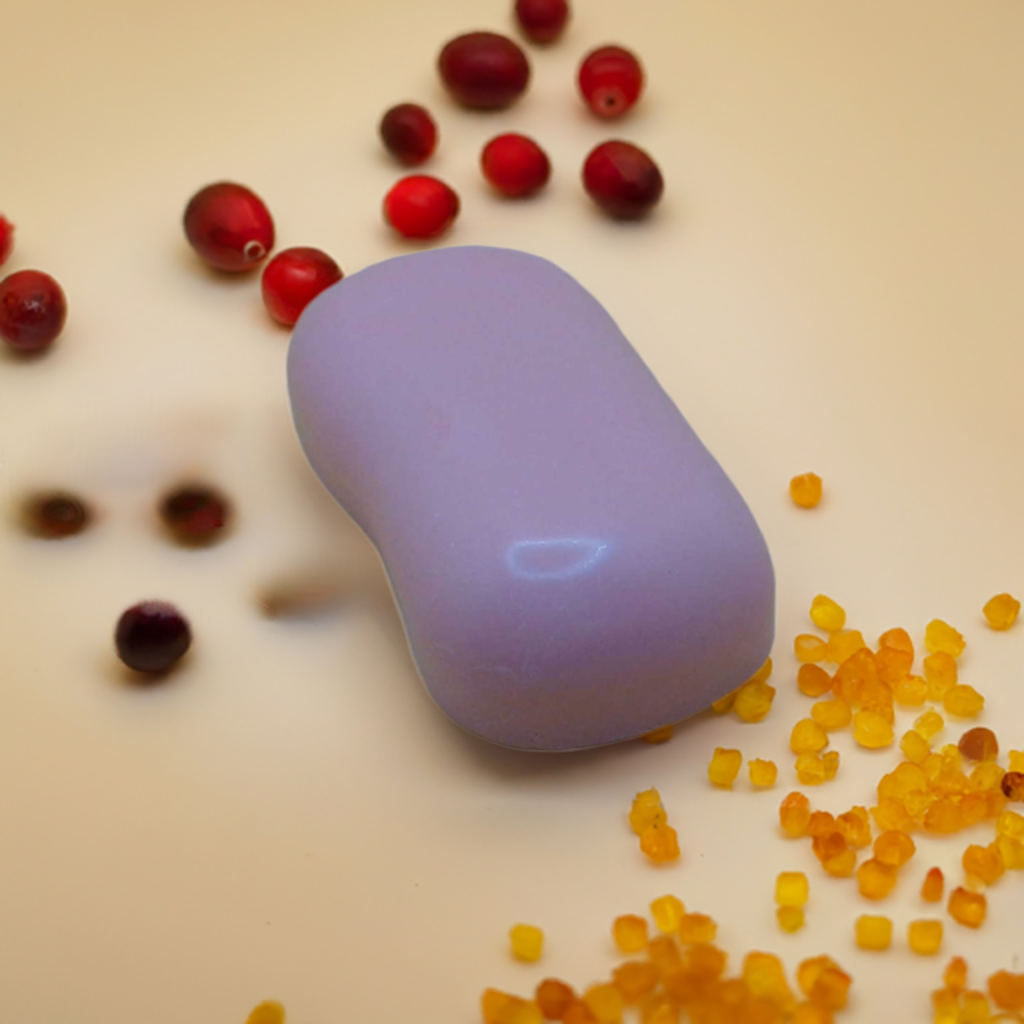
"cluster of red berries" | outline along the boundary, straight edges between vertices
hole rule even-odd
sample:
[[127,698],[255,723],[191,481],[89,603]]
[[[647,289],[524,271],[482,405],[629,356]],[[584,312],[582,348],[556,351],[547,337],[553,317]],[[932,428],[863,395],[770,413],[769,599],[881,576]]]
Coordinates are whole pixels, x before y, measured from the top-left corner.
[[[529,85],[530,66],[524,51],[512,40],[498,33],[479,31],[458,36],[442,47],[437,66],[443,85],[455,101],[465,108],[480,110],[504,109],[518,99]],[[637,218],[647,213],[661,198],[664,179],[652,158],[637,146],[621,140],[609,140],[594,148],[583,163],[582,178],[585,191],[606,213],[618,218]],[[384,199],[384,218],[404,237],[423,239],[435,238],[452,227],[461,205],[456,191],[432,175],[412,174],[398,181]],[[634,54],[620,46],[603,46],[587,54],[578,68],[577,83],[582,98],[593,113],[603,119],[617,118],[636,105],[644,86],[643,68]],[[532,138],[516,133],[505,133],[490,140],[481,150],[481,169],[486,180],[504,196],[519,198],[534,194],[549,181],[552,166],[546,153]],[[385,148],[404,166],[419,166],[434,153],[439,139],[438,126],[428,110],[419,104],[401,103],[386,112],[378,128]],[[559,37],[570,15],[567,0],[517,0],[514,13],[524,34],[534,42],[550,43]]]
[[[0,279],[0,337],[11,348],[22,355],[32,355],[46,350],[60,334],[66,321],[67,305],[63,290],[51,275],[36,270],[20,270]],[[0,213],[0,267],[6,262],[13,250],[14,225]]]

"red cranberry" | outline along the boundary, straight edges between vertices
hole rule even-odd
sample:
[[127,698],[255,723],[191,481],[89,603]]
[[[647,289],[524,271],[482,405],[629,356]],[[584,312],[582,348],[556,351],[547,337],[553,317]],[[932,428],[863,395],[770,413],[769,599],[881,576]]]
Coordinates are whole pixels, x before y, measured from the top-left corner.
[[13,248],[14,236],[14,225],[0,213],[0,267],[4,264],[10,255]]
[[201,485],[192,485],[178,488],[163,499],[159,510],[161,519],[168,530],[180,543],[192,546],[206,545],[218,539],[230,515],[230,508],[227,500],[214,489]]
[[569,6],[567,0],[515,0],[515,16],[523,33],[534,43],[548,43],[553,41],[563,32],[569,17]]
[[61,539],[84,531],[91,518],[89,511],[83,502],[73,495],[61,492],[49,492],[32,496],[25,504],[23,511],[24,522],[27,529],[37,536],[49,539]]
[[585,190],[598,205],[614,218],[637,218],[647,213],[660,200],[664,185],[660,170],[648,154],[632,144],[621,141],[608,141],[597,146],[589,155],[584,164],[582,175]]
[[67,310],[66,298],[59,284],[49,275],[39,271],[25,270],[11,274],[0,282],[0,336],[13,348],[25,353],[37,352],[47,348],[59,335],[66,321]]
[[638,60],[629,50],[616,46],[604,46],[593,51],[583,60],[578,73],[578,85],[584,100],[592,111],[600,117],[608,119],[617,117],[629,110],[638,100],[644,84],[644,73]]
[[184,213],[184,229],[189,242],[201,258],[217,269],[234,272],[252,270],[264,260],[273,247],[275,234],[273,221],[267,207],[259,197],[246,187],[228,181],[207,186],[195,194],[189,202]]
[[404,166],[414,166],[425,162],[435,150],[438,136],[436,123],[424,107],[411,103],[404,103],[387,110],[381,121],[379,131],[385,147]]
[[455,38],[445,45],[439,57],[439,70],[443,83],[456,101],[467,107],[478,109],[498,109],[508,106],[523,93],[529,81],[530,67],[525,55],[518,45],[507,37],[491,32],[473,32]]
[[481,154],[481,163],[484,176],[499,191],[508,197],[522,197],[536,191],[546,184],[550,176],[550,162],[544,151],[531,139],[520,134],[508,133],[497,137],[488,142]]
[[428,239],[444,233],[453,223],[459,211],[460,205],[458,196],[448,185],[436,178],[426,175],[411,175],[402,179],[393,186],[384,200],[384,217],[394,229],[407,238]]
[[263,272],[261,284],[263,300],[270,315],[284,326],[293,326],[309,303],[324,290],[342,279],[343,271],[330,256],[318,249],[310,247],[294,247],[280,252],[269,262]]
[[146,673],[160,673],[166,671],[186,653],[191,643],[191,632],[188,622],[173,605],[160,601],[144,601],[129,608],[121,616],[115,629],[115,643],[118,655],[125,664],[136,671]]

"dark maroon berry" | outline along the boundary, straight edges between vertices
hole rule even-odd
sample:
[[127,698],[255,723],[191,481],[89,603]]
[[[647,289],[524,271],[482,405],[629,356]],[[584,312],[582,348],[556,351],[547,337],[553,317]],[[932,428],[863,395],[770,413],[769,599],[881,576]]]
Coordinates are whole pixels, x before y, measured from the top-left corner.
[[26,528],[37,536],[49,539],[59,539],[71,536],[81,532],[87,527],[91,518],[89,510],[80,499],[68,493],[60,492],[50,492],[34,495],[27,500],[23,509],[23,518]]
[[161,519],[168,530],[178,542],[191,546],[209,545],[220,538],[230,516],[230,506],[226,499],[214,489],[201,485],[191,485],[178,488],[164,498],[159,509]]
[[13,348],[24,353],[33,353],[47,349],[59,335],[65,324],[67,313],[66,298],[60,286],[50,275],[34,270],[24,270],[11,274],[0,282],[0,336]]
[[238,272],[252,270],[265,259],[273,247],[275,237],[273,220],[265,204],[255,193],[243,186],[228,182],[221,182],[206,187],[197,192],[188,203],[183,218],[186,237],[198,255],[210,265],[223,271]]
[[453,223],[460,209],[459,197],[448,185],[436,178],[426,175],[411,175],[402,179],[393,186],[384,200],[384,215],[387,222],[404,237],[416,239],[430,239],[444,233]]
[[0,267],[4,264],[10,255],[13,248],[14,240],[14,225],[0,213]]
[[416,166],[426,161],[433,153],[436,147],[438,135],[436,123],[425,108],[417,104],[406,103],[390,108],[383,117],[379,129],[384,146],[404,166]]
[[296,247],[280,251],[267,265],[262,276],[261,287],[264,303],[271,316],[285,326],[294,326],[307,305],[324,290],[342,279],[343,271],[330,256],[318,249],[310,247]]
[[644,85],[643,70],[636,56],[626,49],[616,46],[604,46],[593,51],[585,57],[578,70],[578,85],[584,101],[597,116],[608,119],[617,117],[629,110],[638,100]]
[[569,17],[569,6],[567,0],[515,0],[515,15],[522,32],[534,43],[548,43],[553,41],[563,32]]
[[647,213],[660,200],[664,186],[661,172],[648,154],[632,144],[621,141],[608,141],[597,146],[586,159],[582,174],[584,188],[593,200],[611,216],[626,219],[637,218]]
[[544,151],[531,138],[513,133],[508,133],[497,137],[488,142],[481,154],[481,164],[483,173],[492,186],[505,195],[511,197],[524,197],[536,191],[546,184],[550,176],[550,162]]
[[509,105],[523,93],[529,83],[530,67],[525,55],[518,45],[507,37],[491,32],[473,32],[455,38],[445,45],[439,57],[439,69],[442,81],[455,100],[466,107],[477,109],[499,109]]
[[191,632],[188,622],[173,605],[160,601],[144,601],[129,608],[121,616],[115,629],[115,645],[120,659],[131,668],[142,673],[161,673],[174,665],[188,650],[191,642]]

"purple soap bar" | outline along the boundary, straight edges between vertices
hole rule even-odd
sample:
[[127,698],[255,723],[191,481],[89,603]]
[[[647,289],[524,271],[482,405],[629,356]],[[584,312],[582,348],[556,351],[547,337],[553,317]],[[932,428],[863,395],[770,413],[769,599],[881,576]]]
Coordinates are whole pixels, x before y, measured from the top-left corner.
[[546,260],[517,251],[476,246],[434,250],[390,259],[346,278],[316,298],[296,326],[288,357],[289,390],[298,435],[316,474],[373,541],[385,565],[417,668],[432,698],[452,720],[479,737],[510,747],[549,751],[586,748],[629,739],[695,714],[745,681],[768,657],[774,632],[774,576],[767,545],[742,497],[602,306],[573,278]]

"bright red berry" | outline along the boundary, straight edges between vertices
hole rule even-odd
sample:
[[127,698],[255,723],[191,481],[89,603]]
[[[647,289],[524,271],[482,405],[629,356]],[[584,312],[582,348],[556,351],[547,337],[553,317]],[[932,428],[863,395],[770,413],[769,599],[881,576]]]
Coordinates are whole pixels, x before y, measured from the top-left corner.
[[7,218],[0,214],[0,267],[4,264],[10,255],[13,248],[14,238],[14,225]]
[[474,32],[457,37],[446,44],[440,53],[438,65],[442,81],[455,100],[464,106],[477,109],[496,109],[508,106],[523,93],[529,82],[530,68],[527,58],[519,46],[509,38],[492,32]]
[[384,200],[384,216],[388,223],[402,235],[409,238],[428,239],[440,235],[452,225],[459,211],[460,205],[458,196],[448,185],[436,178],[426,175],[411,175],[402,179],[393,186]]
[[91,517],[88,509],[83,501],[71,494],[60,492],[47,492],[34,495],[26,501],[23,510],[23,518],[25,526],[29,531],[39,537],[50,539],[61,539],[82,532],[87,526]]
[[631,108],[638,100],[644,85],[643,70],[636,56],[626,49],[616,46],[604,46],[593,51],[585,57],[578,70],[578,85],[584,101],[597,116],[607,119],[618,117]]
[[608,141],[597,146],[588,156],[584,164],[582,175],[585,190],[601,208],[614,217],[627,219],[641,217],[660,201],[664,186],[660,170],[648,154],[634,145],[621,141]]
[[563,31],[567,23],[570,11],[567,0],[515,0],[515,15],[522,31],[534,43],[548,43],[554,41]]
[[233,272],[252,270],[264,260],[274,246],[274,223],[266,206],[256,194],[246,187],[228,182],[221,182],[204,187],[191,198],[184,213],[184,229],[189,242],[200,257],[216,269]]
[[67,311],[66,298],[59,284],[48,274],[33,270],[23,270],[11,274],[0,282],[0,336],[13,348],[25,354],[45,350],[59,335],[66,321]]
[[295,247],[280,251],[267,265],[262,276],[261,286],[263,299],[268,311],[274,319],[286,326],[294,326],[306,306],[325,289],[343,278],[343,270],[330,256],[318,249],[310,247]]
[[425,162],[435,150],[438,136],[436,123],[428,111],[422,106],[411,103],[403,103],[389,109],[382,118],[379,129],[384,146],[404,166],[414,166]]
[[497,190],[509,197],[521,197],[531,194],[546,184],[550,176],[550,161],[539,145],[528,137],[513,132],[496,137],[486,144],[481,155],[481,165],[484,176]]
[[144,601],[129,608],[121,615],[115,630],[115,646],[120,659],[133,670],[145,673],[160,673],[166,671],[186,653],[191,643],[191,632],[188,622],[172,604],[160,601]]
[[179,543],[189,546],[202,546],[218,540],[230,516],[230,507],[228,501],[214,489],[203,485],[189,485],[178,488],[164,498],[160,504],[159,513],[166,528]]

